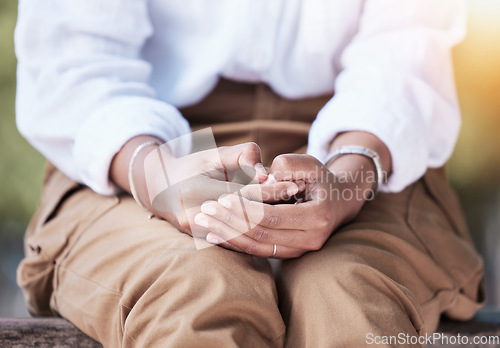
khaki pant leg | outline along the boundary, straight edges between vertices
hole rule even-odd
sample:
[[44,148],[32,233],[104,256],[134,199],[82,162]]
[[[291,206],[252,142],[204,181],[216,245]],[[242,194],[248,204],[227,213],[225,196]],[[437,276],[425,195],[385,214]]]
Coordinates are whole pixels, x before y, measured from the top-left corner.
[[[50,297],[50,309],[71,321],[84,332],[108,347],[237,347],[282,347],[284,338],[284,326],[277,304],[277,295],[273,276],[268,262],[213,246],[196,251],[192,237],[179,232],[163,219],[148,219],[148,213],[137,205],[129,196],[103,197],[86,188],[81,188],[67,197],[47,222],[30,234],[29,243],[36,250],[29,252],[19,271],[20,283],[29,297],[36,293],[38,301]],[[52,271],[54,276],[41,281],[35,274],[48,274]],[[37,303],[33,308],[45,308],[44,304]],[[43,195],[50,198],[58,194],[54,192]],[[44,210],[44,201],[39,209]]]
[[[283,262],[279,282],[280,305],[287,327],[286,347],[360,347],[374,341],[377,336],[416,336],[433,332],[437,327],[441,313],[445,313],[457,319],[469,319],[483,303],[481,288],[482,261],[474,250],[466,232],[455,200],[443,177],[430,170],[423,179],[399,194],[379,194],[373,202],[367,203],[356,220],[339,230],[320,251],[309,253],[300,258]],[[440,197],[436,198],[433,193],[439,193]]]

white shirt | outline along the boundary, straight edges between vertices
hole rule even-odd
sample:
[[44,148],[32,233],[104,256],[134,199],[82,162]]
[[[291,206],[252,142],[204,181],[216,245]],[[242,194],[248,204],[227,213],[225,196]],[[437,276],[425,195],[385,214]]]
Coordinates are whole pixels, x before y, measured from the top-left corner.
[[[239,81],[268,83],[278,94],[291,99],[322,95],[335,91],[335,95],[320,112],[310,131],[308,152],[322,161],[327,156],[329,143],[340,131],[361,130],[373,133],[385,143],[392,155],[393,174],[381,190],[397,192],[418,179],[430,167],[441,167],[451,155],[460,125],[449,49],[463,37],[465,29],[465,12],[462,0],[101,0],[20,0],[15,40],[18,60],[17,124],[20,131],[32,145],[69,176],[102,194],[112,194],[118,190],[109,180],[109,167],[113,157],[128,139],[141,134],[155,135],[167,141],[189,132],[189,125],[176,108],[197,103],[212,90],[220,76]],[[188,154],[190,147],[189,141],[183,141],[173,150],[177,156]]]

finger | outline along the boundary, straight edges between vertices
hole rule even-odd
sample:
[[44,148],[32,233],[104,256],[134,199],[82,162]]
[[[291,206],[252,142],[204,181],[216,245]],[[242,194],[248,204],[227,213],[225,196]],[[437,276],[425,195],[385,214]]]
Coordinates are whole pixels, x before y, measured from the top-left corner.
[[242,249],[236,246],[225,240],[220,236],[214,233],[210,232],[206,235],[205,239],[207,240],[207,241],[215,246],[219,246],[235,251],[243,253],[246,253]]
[[[301,192],[305,190],[306,185],[304,181],[300,179],[296,180],[294,178],[293,182],[299,187],[299,192]],[[269,184],[273,184],[277,183],[275,176],[271,173],[268,174],[268,179],[264,182],[262,183],[265,185]]]
[[255,143],[250,142],[233,146],[223,147],[219,147],[219,154],[222,164],[229,170],[236,170],[235,167],[239,167],[244,173],[257,182],[261,183],[267,180],[267,173],[262,163],[260,147]]
[[227,194],[237,194],[245,187],[244,185],[232,182],[228,182],[219,180],[210,179],[206,180],[207,184],[202,186],[204,190],[200,190],[200,181],[194,188],[199,191],[191,192],[197,196],[197,202],[203,201],[200,195],[203,191],[203,196],[211,197],[207,199],[215,199],[215,197],[219,197],[223,191],[222,195]]
[[207,236],[206,240],[211,243],[216,244],[220,244],[225,241],[238,247],[245,253],[261,257],[266,257],[272,255],[272,250],[269,254],[269,246],[255,241],[218,220],[211,217],[205,214],[201,213],[195,216],[195,223],[209,230],[210,232]]
[[241,218],[242,214],[240,207],[242,204],[245,208],[246,217],[251,224],[258,224],[262,226],[274,229],[297,230],[295,229],[305,230],[309,230],[314,223],[321,222],[324,217],[320,206],[314,201],[303,203],[299,205],[287,204],[282,204],[272,205],[264,203],[256,202],[249,200],[244,197],[232,194],[220,196],[218,202],[234,215]]
[[324,167],[322,163],[312,156],[301,154],[284,154],[278,156],[274,159],[269,171],[269,173],[275,177],[277,181],[281,181],[302,180],[308,182],[320,180],[326,180],[325,173],[321,169]]
[[300,188],[296,183],[292,182],[278,182],[271,184],[257,184],[247,185],[239,190],[238,194],[250,200],[258,202],[276,203],[277,202],[286,200],[290,198],[299,192]]
[[176,213],[200,205],[200,201],[215,200],[222,195],[227,194],[233,194],[239,192],[244,186],[240,184],[218,180],[202,175],[196,175],[174,185],[168,187],[161,192],[155,197],[151,197],[152,208],[158,212],[169,213]]
[[[222,222],[242,234],[244,234],[257,241],[267,244],[277,244],[290,247],[298,247],[308,249],[312,249],[316,246],[313,245],[314,239],[310,238],[311,234],[303,230],[298,230],[292,229],[288,230],[280,229],[271,229],[257,224],[253,224],[248,221],[244,213],[237,215],[230,212],[217,202],[211,201],[204,203],[201,207],[201,212],[214,218]],[[223,237],[228,237],[224,235]]]
[[241,233],[244,233],[248,231],[253,227],[250,222],[246,218],[245,213],[239,212],[239,214],[234,214],[230,212],[216,201],[207,201],[202,204],[200,208],[201,212],[206,215],[211,216],[226,224]]
[[[280,246],[276,244],[276,252],[273,256],[274,248],[273,244],[271,255],[263,257],[261,258],[276,259],[288,259],[295,258],[299,257],[309,251],[307,250],[297,249]],[[238,252],[245,253],[244,251],[229,242],[222,242],[219,244],[215,244],[227,249]],[[215,234],[211,234],[215,236]]]
[[[233,246],[248,254],[264,258],[272,257],[275,245],[262,243],[254,240],[243,234],[233,229],[229,226],[205,214],[198,214],[195,219],[196,223],[206,228],[211,231],[206,238],[208,242],[230,248]],[[298,249],[284,246],[280,246],[280,254],[276,253],[273,257],[282,258],[298,257],[306,251]]]

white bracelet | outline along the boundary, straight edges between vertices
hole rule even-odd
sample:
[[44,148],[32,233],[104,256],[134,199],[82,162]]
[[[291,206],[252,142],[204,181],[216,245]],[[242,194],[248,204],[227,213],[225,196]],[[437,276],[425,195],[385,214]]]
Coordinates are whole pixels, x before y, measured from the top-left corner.
[[128,177],[129,185],[132,196],[137,203],[143,208],[146,209],[146,208],[138,198],[133,179],[133,166],[136,158],[141,150],[142,150],[146,147],[153,145],[156,145],[160,146],[161,145],[160,141],[156,140],[150,140],[139,145],[135,150],[132,155],[129,163],[128,172]]
[[360,146],[342,146],[329,155],[324,162],[326,167],[330,161],[336,157],[340,157],[347,154],[356,154],[364,156],[370,158],[373,162],[376,171],[377,179],[377,185],[374,190],[375,195],[378,192],[379,188],[384,182],[384,174],[382,164],[380,157],[376,151]]

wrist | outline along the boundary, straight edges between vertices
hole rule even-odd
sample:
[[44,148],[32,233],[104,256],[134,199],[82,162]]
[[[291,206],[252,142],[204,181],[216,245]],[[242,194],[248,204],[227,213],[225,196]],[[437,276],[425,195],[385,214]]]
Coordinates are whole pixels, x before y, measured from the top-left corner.
[[328,158],[325,164],[329,169],[337,175],[348,173],[348,182],[363,190],[372,189],[372,195],[364,195],[365,199],[373,198],[375,194],[388,177],[392,167],[392,159],[389,151],[386,145],[377,137],[371,133],[360,131],[349,131],[338,135],[332,142],[330,149],[331,154]]
[[346,154],[329,163],[327,167],[329,171],[333,173],[334,182],[333,186],[335,194],[334,198],[340,202],[338,206],[338,216],[339,218],[338,225],[341,225],[353,219],[359,212],[366,201],[372,199],[375,194],[375,188],[377,184],[377,176],[375,168],[371,159],[361,155],[353,154]]
[[[365,165],[363,164],[356,164],[355,160],[350,159],[347,166],[344,163],[344,169],[340,172],[345,172],[346,171],[345,167],[350,168],[349,178],[353,181],[360,181],[363,183],[368,181],[373,184],[372,187],[375,195],[377,193],[379,188],[384,183],[385,174],[382,169],[381,161],[379,155],[374,151],[361,146],[342,146],[328,156],[324,164],[332,169],[329,170],[335,171],[335,167],[330,165],[341,158],[347,155],[353,156],[360,156],[370,160],[370,163],[373,170],[368,172],[364,171]],[[352,171],[357,174],[353,176]],[[365,174],[371,174],[367,177]]]
[[[145,159],[150,153],[159,149],[160,143],[153,140],[151,140],[139,145],[135,150],[129,162],[128,177],[130,192],[132,196],[139,206],[151,211],[151,207],[149,205],[150,201],[147,187],[145,163]],[[135,167],[137,163],[140,167]]]
[[392,158],[388,148],[378,137],[371,133],[362,131],[349,131],[337,135],[330,145],[330,153],[332,153],[340,148],[344,146],[359,146],[375,152],[379,156],[382,170],[388,176],[392,169]]
[[133,197],[149,209],[149,198],[147,194],[144,169],[144,160],[149,153],[157,148],[162,141],[155,137],[147,135],[142,135],[130,139],[120,150],[114,157],[110,167],[110,179],[116,184],[124,190],[131,193],[131,188],[135,188],[135,197]]
[[[335,160],[330,162],[327,167],[329,171],[333,173],[336,183],[346,189],[356,190],[358,194],[353,196],[353,198],[348,200],[364,201],[370,198],[374,192],[377,184],[377,176],[376,169],[372,161],[368,158],[364,156],[355,154],[348,154],[342,156]],[[350,198],[351,194],[346,196]]]

